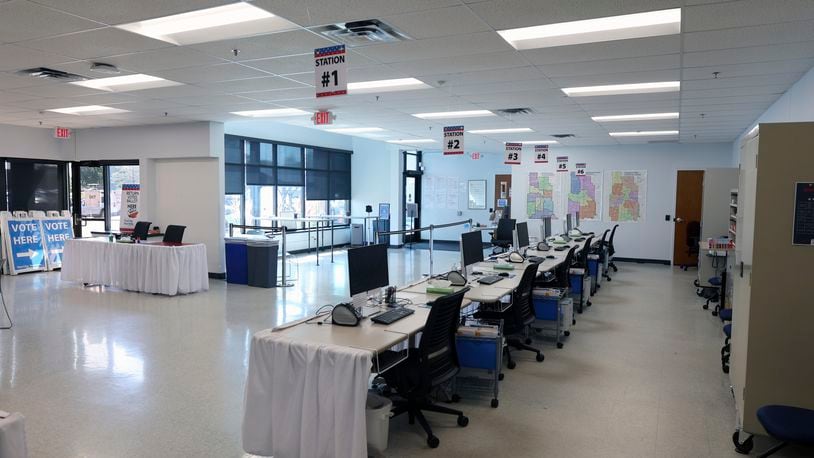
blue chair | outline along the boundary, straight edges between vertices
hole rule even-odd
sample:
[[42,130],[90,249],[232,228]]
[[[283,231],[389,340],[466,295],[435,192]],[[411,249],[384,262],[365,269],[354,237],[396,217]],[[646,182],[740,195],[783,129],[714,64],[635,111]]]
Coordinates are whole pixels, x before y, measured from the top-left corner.
[[732,321],[732,309],[730,308],[728,309],[724,309],[720,310],[719,315],[718,315],[722,322],[723,321]]
[[757,418],[769,435],[780,442],[759,456],[759,458],[765,458],[775,453],[790,444],[809,446],[814,446],[814,410],[790,406],[778,405],[767,405],[760,407],[757,411]]

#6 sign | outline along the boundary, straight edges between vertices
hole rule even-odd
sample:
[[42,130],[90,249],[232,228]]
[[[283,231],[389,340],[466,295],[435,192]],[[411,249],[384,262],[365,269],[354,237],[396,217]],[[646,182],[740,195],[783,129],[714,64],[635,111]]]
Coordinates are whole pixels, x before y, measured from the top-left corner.
[[40,221],[35,219],[8,219],[6,226],[6,240],[8,248],[9,262],[13,274],[32,271],[40,271],[46,269],[46,262],[44,251]]
[[65,241],[73,238],[72,226],[70,218],[47,218],[41,220],[43,238],[47,255],[47,262],[49,270],[62,267],[62,259]]

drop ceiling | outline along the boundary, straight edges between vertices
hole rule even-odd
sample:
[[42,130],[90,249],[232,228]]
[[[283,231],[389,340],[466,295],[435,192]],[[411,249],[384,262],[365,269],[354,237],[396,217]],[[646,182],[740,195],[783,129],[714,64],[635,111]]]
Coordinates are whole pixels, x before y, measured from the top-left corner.
[[[229,122],[246,120],[231,112],[280,108],[329,109],[337,115],[335,127],[380,127],[376,139],[439,138],[443,126],[456,120],[426,120],[413,117],[411,113],[528,107],[532,114],[460,120],[467,130],[526,127],[535,131],[528,134],[490,134],[481,137],[492,145],[505,141],[549,139],[551,134],[570,133],[576,137],[560,140],[563,145],[596,145],[645,142],[664,138],[612,138],[609,131],[680,130],[680,142],[731,142],[814,64],[814,3],[810,0],[629,0],[621,3],[604,0],[256,0],[251,3],[298,25],[295,29],[260,36],[181,46],[120,30],[117,25],[231,3],[235,0],[13,0],[0,3],[0,123],[25,126],[78,128],[173,123],[200,120]],[[414,40],[357,47],[349,50],[349,81],[416,77],[433,88],[314,99],[312,49],[333,44],[307,27],[372,18],[383,20]],[[682,34],[518,51],[496,34],[498,30],[640,12],[682,7]],[[144,73],[184,83],[179,86],[115,93],[14,75],[18,69],[45,66],[93,78],[106,77],[89,71],[91,61],[116,65],[126,74]],[[681,92],[574,98],[564,97],[561,87],[681,80]],[[679,111],[679,120],[596,123],[593,116]],[[44,110],[83,105],[104,105],[129,112],[95,116],[71,116]],[[279,122],[311,127],[309,116],[273,119]]]

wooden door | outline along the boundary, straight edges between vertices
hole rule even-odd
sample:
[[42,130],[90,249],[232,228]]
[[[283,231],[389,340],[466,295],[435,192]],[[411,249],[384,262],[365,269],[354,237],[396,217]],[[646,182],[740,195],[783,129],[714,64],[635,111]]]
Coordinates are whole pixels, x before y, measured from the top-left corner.
[[702,212],[703,184],[704,171],[681,170],[677,172],[676,211],[674,221],[675,230],[673,264],[680,266],[698,266],[698,244],[700,240]]
[[511,174],[500,174],[495,176],[494,210],[502,210],[505,214],[511,207],[511,184],[512,178]]

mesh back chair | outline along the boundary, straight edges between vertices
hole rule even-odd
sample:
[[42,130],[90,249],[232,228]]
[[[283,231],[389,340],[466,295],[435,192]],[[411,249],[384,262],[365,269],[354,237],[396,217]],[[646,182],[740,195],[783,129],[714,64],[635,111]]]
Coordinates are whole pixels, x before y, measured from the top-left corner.
[[174,225],[168,225],[165,231],[163,241],[167,243],[175,243],[179,244],[182,243],[184,233],[186,226]]
[[460,319],[460,311],[463,298],[468,288],[437,299],[433,303],[422,334],[418,350],[410,353],[408,360],[383,373],[389,387],[396,389],[397,397],[394,401],[393,415],[408,413],[411,425],[417,419],[427,435],[427,445],[432,448],[438,447],[440,441],[433,433],[422,411],[429,411],[457,416],[458,425],[464,427],[468,424],[468,418],[460,411],[433,404],[429,395],[435,388],[452,380],[460,370],[456,344],[456,334]]
[[596,251],[600,257],[599,261],[601,270],[600,275],[602,275],[606,280],[610,281],[611,279],[606,270],[604,269],[605,257],[608,256],[607,249],[609,244],[608,239],[608,235],[612,230],[608,229],[604,231],[602,238]]
[[[583,283],[580,295],[580,303],[578,308],[580,313],[582,312],[582,305],[585,299],[585,295],[584,278],[589,275],[588,262],[588,257],[590,253],[590,248],[594,237],[592,236],[587,238],[583,250],[581,250],[573,266],[569,270],[569,275],[580,276]],[[587,306],[591,306],[592,304],[589,298],[586,303]]]
[[619,226],[617,223],[612,229],[610,237],[608,246],[609,250],[608,254],[609,258],[609,267],[613,268],[614,272],[618,272],[618,269],[613,260],[613,257],[615,253],[615,248],[614,243],[615,235],[616,231]]
[[146,240],[148,236],[149,229],[152,223],[148,221],[137,221],[131,235],[132,239]]
[[493,253],[505,252],[513,242],[513,233],[516,221],[515,219],[502,218],[499,219],[497,228],[493,234],[491,242],[494,246]]

